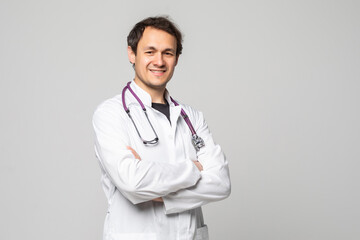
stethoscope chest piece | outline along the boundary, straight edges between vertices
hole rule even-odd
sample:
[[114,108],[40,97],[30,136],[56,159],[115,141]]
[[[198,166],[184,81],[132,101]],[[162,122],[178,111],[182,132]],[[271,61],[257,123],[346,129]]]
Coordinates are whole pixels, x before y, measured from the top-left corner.
[[194,135],[192,135],[192,143],[196,151],[197,151],[201,150],[199,149],[205,146],[204,140],[196,134]]

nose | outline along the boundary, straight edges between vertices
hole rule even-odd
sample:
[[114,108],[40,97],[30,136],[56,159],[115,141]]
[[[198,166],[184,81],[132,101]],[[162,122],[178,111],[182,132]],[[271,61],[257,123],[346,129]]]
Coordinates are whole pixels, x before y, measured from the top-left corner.
[[153,64],[158,67],[160,67],[164,65],[163,55],[160,53],[159,53],[155,55],[154,58]]

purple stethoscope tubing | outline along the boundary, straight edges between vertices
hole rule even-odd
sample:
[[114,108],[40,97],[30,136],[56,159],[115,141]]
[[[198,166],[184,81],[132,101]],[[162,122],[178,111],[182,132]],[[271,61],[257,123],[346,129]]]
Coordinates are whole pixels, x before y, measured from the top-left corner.
[[[188,116],[185,111],[181,108],[181,115],[187,124],[190,130],[192,135],[196,135],[196,133],[195,129],[194,129],[192,124]],[[175,106],[179,106],[179,105],[171,96],[170,98],[172,102],[173,102]]]
[[[132,122],[135,127],[137,133],[139,137],[145,145],[150,144],[150,145],[154,145],[158,143],[159,139],[157,134],[155,130],[148,117],[145,106],[143,104],[136,94],[133,91],[130,86],[130,81],[124,88],[122,92],[122,101],[124,109],[128,115]],[[130,113],[130,110],[127,108],[125,100],[125,93],[127,89],[128,89],[137,100],[141,106],[142,109],[153,131],[155,135],[155,138],[151,140],[146,140],[143,138],[142,137]]]
[[[131,120],[136,129],[137,133],[144,144],[149,144],[153,145],[158,143],[159,139],[157,134],[155,130],[148,117],[145,106],[144,105],[140,99],[135,93],[130,86],[131,81],[130,83],[129,81],[126,86],[123,88],[122,93],[122,101],[123,107],[126,112]],[[132,95],[133,95],[140,105],[153,131],[156,137],[152,140],[148,141],[142,138],[140,133],[130,113],[130,110],[127,108],[125,100],[125,94],[126,90],[129,90]],[[202,138],[198,136],[188,116],[185,111],[181,108],[181,115],[184,120],[188,126],[191,132],[192,136],[192,142],[196,150],[199,151],[201,147],[205,146],[204,142]],[[179,105],[171,96],[170,98],[172,102],[173,102],[175,106],[179,106]]]

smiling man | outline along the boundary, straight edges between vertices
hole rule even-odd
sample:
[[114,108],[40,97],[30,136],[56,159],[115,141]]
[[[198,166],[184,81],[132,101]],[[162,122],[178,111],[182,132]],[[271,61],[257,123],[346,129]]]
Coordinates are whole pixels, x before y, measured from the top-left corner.
[[202,113],[173,99],[165,87],[172,77],[182,51],[182,34],[167,17],[146,18],[134,26],[128,37],[128,57],[135,71],[135,78],[125,86],[121,94],[103,102],[94,113],[93,124],[96,136],[95,149],[102,171],[102,185],[109,204],[104,227],[104,240],[178,240],[209,239],[207,227],[204,223],[201,206],[210,202],[222,200],[230,195],[230,183],[228,163],[219,145],[215,144]]

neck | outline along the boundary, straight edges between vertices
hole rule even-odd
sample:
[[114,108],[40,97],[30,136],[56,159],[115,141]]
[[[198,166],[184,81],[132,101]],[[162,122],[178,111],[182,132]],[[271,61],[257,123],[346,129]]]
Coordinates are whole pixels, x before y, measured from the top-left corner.
[[152,103],[158,103],[165,104],[166,102],[164,96],[164,94],[165,88],[163,92],[162,90],[162,93],[152,93],[154,94],[147,92],[150,94],[152,101]]
[[156,87],[156,88],[149,86],[145,84],[141,81],[136,78],[134,80],[136,84],[148,93],[151,97],[152,103],[160,103],[164,104],[166,103],[164,95],[166,87]]

